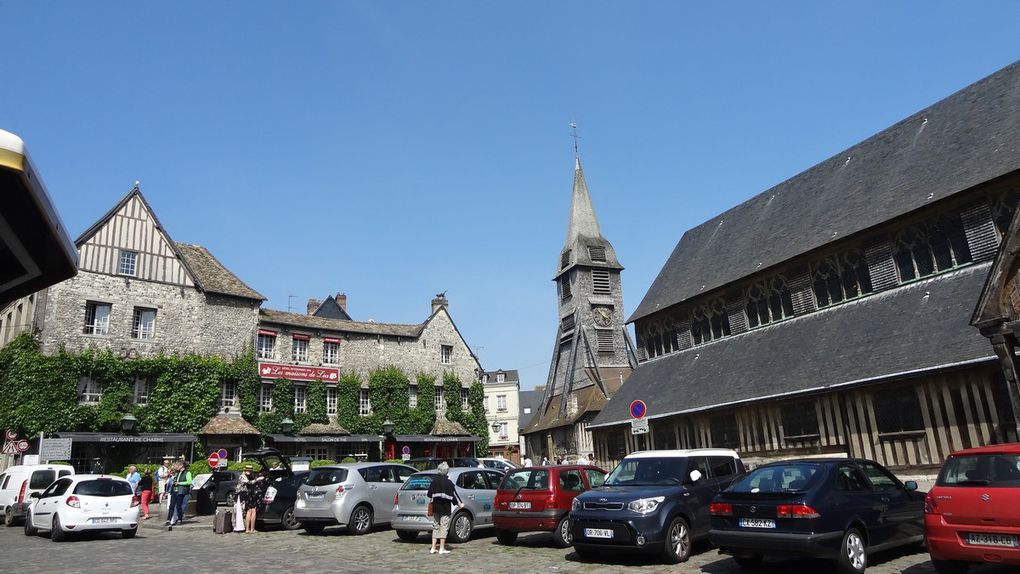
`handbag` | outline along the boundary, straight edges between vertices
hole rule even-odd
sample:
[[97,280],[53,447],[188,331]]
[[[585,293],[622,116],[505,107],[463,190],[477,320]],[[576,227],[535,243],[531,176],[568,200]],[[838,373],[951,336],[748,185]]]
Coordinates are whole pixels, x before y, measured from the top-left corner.
[[433,511],[433,503],[431,502],[430,501],[427,507],[427,516],[432,517],[434,512]]

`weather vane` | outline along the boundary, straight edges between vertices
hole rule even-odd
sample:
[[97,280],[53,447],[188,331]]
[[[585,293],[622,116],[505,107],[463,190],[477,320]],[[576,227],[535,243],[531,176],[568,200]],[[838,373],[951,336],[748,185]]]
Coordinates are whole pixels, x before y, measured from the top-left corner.
[[569,127],[571,128],[572,132],[571,136],[574,140],[575,156],[578,155],[578,141],[580,137],[577,133],[577,124],[574,122],[570,122]]

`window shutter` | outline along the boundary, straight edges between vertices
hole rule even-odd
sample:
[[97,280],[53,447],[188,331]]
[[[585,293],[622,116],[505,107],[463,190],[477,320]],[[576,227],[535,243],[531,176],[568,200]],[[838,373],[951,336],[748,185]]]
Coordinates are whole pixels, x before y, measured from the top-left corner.
[[865,255],[874,292],[880,292],[896,286],[898,281],[895,263],[892,254],[892,246],[888,241],[884,240],[865,247]]
[[993,259],[998,249],[998,240],[988,203],[980,202],[963,209],[960,214],[969,249],[975,262]]
[[677,344],[679,350],[690,349],[693,345],[690,328],[691,328],[689,320],[678,321],[676,326],[677,330]]
[[591,273],[593,285],[593,293],[598,294],[611,294],[610,280],[609,271],[598,269],[592,269]]
[[613,331],[609,329],[595,329],[598,352],[601,353],[614,353]]
[[796,316],[816,310],[816,302],[812,290],[812,278],[807,268],[802,268],[788,275],[788,286],[790,290],[793,305],[794,315]]
[[[744,302],[742,297],[727,297],[728,303],[726,309],[730,324],[731,334],[736,334],[745,332],[748,328],[746,314],[744,310]],[[689,326],[684,330],[689,336]]]
[[588,246],[589,255],[590,259],[594,262],[606,262],[606,251],[605,247],[599,246]]

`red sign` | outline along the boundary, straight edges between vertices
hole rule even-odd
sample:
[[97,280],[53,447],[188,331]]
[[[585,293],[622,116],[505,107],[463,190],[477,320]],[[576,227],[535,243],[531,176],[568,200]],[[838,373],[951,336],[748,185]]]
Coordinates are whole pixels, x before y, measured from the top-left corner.
[[330,368],[264,363],[258,363],[260,377],[269,379],[282,378],[301,381],[312,381],[319,379],[325,382],[337,382],[339,379],[339,370],[336,368]]
[[209,466],[214,469],[218,467],[220,459],[219,454],[215,452],[210,454],[207,461]]
[[630,412],[631,416],[635,419],[640,419],[644,417],[647,412],[647,408],[645,403],[641,400],[634,400],[630,405]]

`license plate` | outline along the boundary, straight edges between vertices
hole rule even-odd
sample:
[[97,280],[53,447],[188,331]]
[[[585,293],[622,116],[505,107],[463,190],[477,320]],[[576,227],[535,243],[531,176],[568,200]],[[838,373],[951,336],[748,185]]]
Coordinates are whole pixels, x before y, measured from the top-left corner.
[[509,502],[509,509],[514,510],[526,510],[531,508],[531,502]]
[[742,518],[739,522],[740,527],[749,528],[768,528],[773,529],[777,527],[774,519],[764,519]]
[[612,529],[585,528],[584,531],[584,536],[588,538],[593,538],[612,539],[614,534]]
[[92,521],[95,524],[99,524],[114,523],[118,521],[118,518],[114,517],[102,517],[100,518],[93,518]]
[[1020,541],[1017,536],[1000,534],[970,533],[967,536],[968,543],[972,545],[994,546],[1007,547],[1016,547],[1020,546]]

